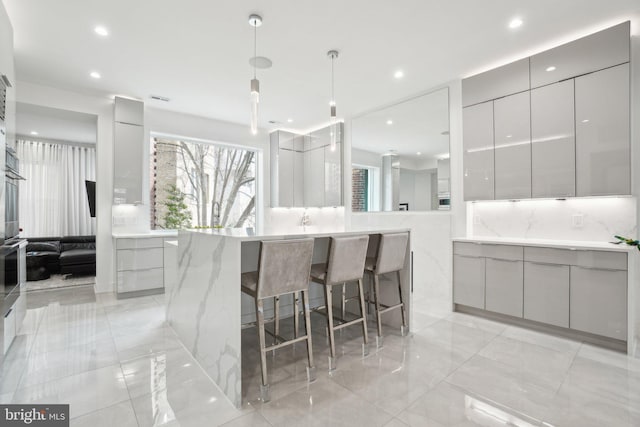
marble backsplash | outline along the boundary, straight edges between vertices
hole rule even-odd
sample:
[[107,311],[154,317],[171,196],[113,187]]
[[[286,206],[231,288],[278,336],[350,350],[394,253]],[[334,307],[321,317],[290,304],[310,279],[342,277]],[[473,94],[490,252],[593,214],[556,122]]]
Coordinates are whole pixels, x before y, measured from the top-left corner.
[[265,229],[277,233],[281,232],[286,234],[291,232],[292,228],[302,226],[303,215],[307,215],[307,226],[311,226],[318,231],[325,229],[333,230],[345,226],[345,212],[344,207],[327,207],[325,208],[265,208],[264,219],[264,225]]
[[611,241],[614,235],[621,235],[629,237],[637,237],[636,210],[636,199],[632,197],[602,197],[598,198],[573,198],[565,200],[524,200],[515,202],[511,201],[493,201],[468,203],[467,230],[467,237],[499,237],[591,241]]

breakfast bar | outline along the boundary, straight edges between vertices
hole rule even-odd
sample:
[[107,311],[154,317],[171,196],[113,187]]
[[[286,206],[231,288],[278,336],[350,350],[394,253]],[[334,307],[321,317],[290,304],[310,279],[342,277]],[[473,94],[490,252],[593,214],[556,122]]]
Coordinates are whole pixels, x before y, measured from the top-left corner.
[[[180,230],[178,237],[176,276],[174,283],[166,283],[167,319],[184,345],[234,404],[239,407],[242,401],[241,368],[241,331],[243,324],[255,321],[255,312],[251,300],[241,296],[241,273],[257,270],[260,241],[305,238],[314,238],[313,263],[326,262],[330,237],[369,235],[369,253],[373,256],[380,233],[409,232],[409,229],[349,229],[343,228],[329,229],[301,226],[286,234],[270,230],[258,231],[251,229],[210,229]],[[411,242],[410,237],[404,267],[400,272],[408,326],[411,327],[411,287],[410,260]],[[381,286],[380,299],[383,303],[397,297],[397,286]],[[384,315],[384,323],[400,328],[401,322],[401,313],[397,310]],[[294,308],[290,305],[280,308],[280,317],[292,314]],[[319,293],[314,294],[311,288],[311,305],[320,305]],[[270,309],[267,305],[265,312],[268,317]],[[382,277],[382,284],[389,279]]]

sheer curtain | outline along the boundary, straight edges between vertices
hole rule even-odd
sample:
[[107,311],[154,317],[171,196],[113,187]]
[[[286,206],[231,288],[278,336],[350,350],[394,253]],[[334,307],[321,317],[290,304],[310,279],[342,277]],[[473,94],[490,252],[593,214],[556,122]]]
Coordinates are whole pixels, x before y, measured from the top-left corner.
[[27,181],[20,181],[19,206],[19,223],[25,237],[45,237],[83,235],[95,235],[95,219],[90,217],[85,180],[95,181],[95,147],[47,142],[18,140],[16,146],[17,155],[20,160],[20,173]]

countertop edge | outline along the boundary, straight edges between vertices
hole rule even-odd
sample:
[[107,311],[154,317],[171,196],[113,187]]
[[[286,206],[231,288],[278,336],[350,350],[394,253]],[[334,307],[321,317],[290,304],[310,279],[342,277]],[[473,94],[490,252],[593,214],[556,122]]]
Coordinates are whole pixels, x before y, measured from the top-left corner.
[[531,239],[513,239],[461,237],[452,239],[453,242],[461,242],[505,245],[520,246],[543,247],[570,249],[581,249],[602,250],[618,252],[629,252],[636,250],[635,247],[624,244],[616,244],[608,242],[594,241],[581,241],[559,240]]

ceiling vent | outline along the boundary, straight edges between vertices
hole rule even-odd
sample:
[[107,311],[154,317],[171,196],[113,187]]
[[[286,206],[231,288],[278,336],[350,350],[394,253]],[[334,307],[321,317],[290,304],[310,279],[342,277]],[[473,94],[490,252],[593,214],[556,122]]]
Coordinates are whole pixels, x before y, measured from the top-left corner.
[[150,98],[156,100],[162,101],[165,102],[169,102],[170,100],[169,98],[161,96],[155,95],[150,95]]

